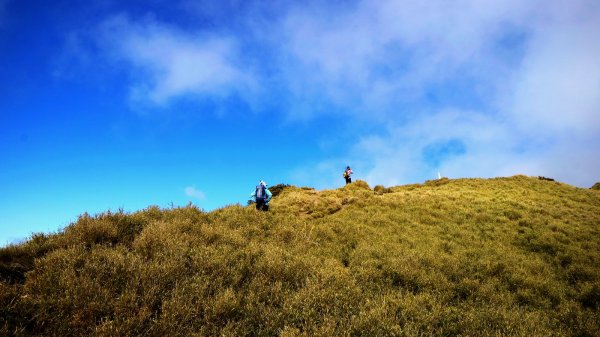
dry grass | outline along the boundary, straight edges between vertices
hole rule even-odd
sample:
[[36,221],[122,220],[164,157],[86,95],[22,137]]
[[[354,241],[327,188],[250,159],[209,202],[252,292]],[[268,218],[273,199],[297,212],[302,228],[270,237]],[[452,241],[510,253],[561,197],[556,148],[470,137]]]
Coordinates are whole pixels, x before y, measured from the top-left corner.
[[60,234],[36,235],[23,244],[0,249],[0,335],[191,336],[325,336],[346,335],[391,336],[447,335],[477,336],[600,336],[600,194],[596,191],[518,175],[512,178],[437,180],[418,185],[372,188],[360,181],[336,190],[315,191],[311,189],[283,186],[271,203],[271,213],[256,212],[253,208],[233,205],[206,214],[193,206],[171,209],[150,208],[133,214],[107,213],[95,216],[84,215]]

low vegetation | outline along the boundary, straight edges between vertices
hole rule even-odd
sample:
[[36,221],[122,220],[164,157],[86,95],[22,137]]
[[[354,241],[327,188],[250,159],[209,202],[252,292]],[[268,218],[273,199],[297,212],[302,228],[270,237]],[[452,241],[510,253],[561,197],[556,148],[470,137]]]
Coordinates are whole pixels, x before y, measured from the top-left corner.
[[334,190],[318,190],[281,185],[268,213],[255,211],[251,206],[232,205],[207,213],[193,206],[168,209],[153,207],[132,214],[108,212],[93,216],[85,214],[58,234],[36,234],[24,243],[0,249],[0,335],[17,336],[345,336],[600,336],[600,192],[536,178],[517,176],[511,178],[439,180],[413,185],[371,188],[362,180]]

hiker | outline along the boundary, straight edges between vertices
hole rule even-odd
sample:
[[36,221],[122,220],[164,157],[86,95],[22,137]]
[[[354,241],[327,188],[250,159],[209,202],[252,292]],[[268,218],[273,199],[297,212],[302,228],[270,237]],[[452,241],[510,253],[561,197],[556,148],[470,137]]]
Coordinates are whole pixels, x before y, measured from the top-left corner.
[[254,201],[256,205],[256,210],[268,211],[269,209],[268,204],[272,197],[272,194],[267,187],[267,183],[261,180],[257,186],[255,190],[250,196],[249,200]]
[[350,166],[347,166],[343,174],[344,179],[345,177],[346,184],[350,184],[352,182],[351,180],[351,176],[353,173],[352,168],[351,170]]

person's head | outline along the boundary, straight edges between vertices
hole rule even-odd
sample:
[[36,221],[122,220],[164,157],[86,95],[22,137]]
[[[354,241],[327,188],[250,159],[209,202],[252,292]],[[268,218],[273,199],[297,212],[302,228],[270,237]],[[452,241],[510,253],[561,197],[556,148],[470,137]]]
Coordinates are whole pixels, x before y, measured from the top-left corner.
[[268,184],[264,181],[260,180],[259,185],[262,185],[266,187],[267,185]]
[[348,166],[347,165],[346,170],[350,170],[350,166]]

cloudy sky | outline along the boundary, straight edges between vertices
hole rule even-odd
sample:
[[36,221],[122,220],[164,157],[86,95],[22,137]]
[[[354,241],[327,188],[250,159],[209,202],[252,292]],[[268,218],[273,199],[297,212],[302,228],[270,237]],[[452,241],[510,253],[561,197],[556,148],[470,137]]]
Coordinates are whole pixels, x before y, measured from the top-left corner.
[[168,207],[194,203],[207,211],[233,203],[244,203],[260,178],[272,184],[283,183],[332,189],[344,183],[341,173],[347,164],[353,167],[356,177],[371,184],[400,185],[436,178],[439,173],[450,178],[509,176],[519,174],[547,176],[583,188],[600,180],[600,3],[596,0],[440,0],[268,1],[115,0],[73,1],[0,0],[0,245],[27,237],[32,232],[54,232],[76,220],[78,214],[117,210],[134,211],[152,205]]

